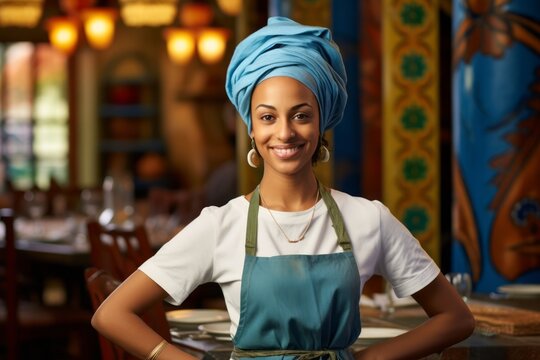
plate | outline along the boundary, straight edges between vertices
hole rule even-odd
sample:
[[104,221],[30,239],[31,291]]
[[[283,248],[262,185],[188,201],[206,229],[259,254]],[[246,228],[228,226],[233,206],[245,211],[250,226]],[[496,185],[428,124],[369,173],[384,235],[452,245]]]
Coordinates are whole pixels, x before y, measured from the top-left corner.
[[508,285],[504,285],[497,288],[498,292],[507,294],[512,296],[527,297],[540,297],[540,284],[510,284]]
[[395,337],[402,334],[407,332],[407,330],[398,328],[371,327],[365,327],[361,329],[361,333],[358,339],[371,339],[390,338]]
[[200,324],[224,321],[229,321],[229,316],[226,310],[202,309],[183,309],[181,310],[176,310],[170,311],[166,313],[167,320],[172,323],[185,324]]
[[220,322],[203,324],[198,327],[198,329],[207,333],[214,335],[230,335],[230,331],[231,323],[227,321],[228,322]]

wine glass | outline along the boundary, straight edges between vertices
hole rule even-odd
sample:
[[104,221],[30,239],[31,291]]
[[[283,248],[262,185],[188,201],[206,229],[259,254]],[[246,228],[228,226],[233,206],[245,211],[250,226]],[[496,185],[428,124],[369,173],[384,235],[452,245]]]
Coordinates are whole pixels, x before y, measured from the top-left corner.
[[38,237],[41,232],[41,220],[44,216],[47,210],[47,197],[45,193],[40,191],[29,190],[24,193],[24,200],[27,214],[32,221],[32,228],[33,236]]
[[465,302],[471,297],[472,287],[472,280],[470,274],[463,272],[453,272],[445,274],[445,277],[456,290]]
[[81,198],[81,209],[85,216],[91,219],[96,219],[100,213],[102,208],[102,195],[100,190],[96,189],[83,189],[80,196]]

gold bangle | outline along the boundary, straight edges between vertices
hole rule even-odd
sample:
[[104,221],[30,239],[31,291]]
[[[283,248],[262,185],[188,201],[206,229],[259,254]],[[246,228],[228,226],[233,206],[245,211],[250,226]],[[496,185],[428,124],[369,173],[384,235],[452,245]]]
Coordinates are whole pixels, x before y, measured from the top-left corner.
[[162,340],[149,354],[146,358],[146,360],[156,360],[165,347],[168,343],[166,340]]

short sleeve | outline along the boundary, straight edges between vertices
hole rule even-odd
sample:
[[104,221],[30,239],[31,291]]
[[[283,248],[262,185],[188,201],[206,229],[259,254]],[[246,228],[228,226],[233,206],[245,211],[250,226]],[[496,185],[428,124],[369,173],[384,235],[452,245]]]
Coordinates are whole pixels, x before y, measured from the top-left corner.
[[391,214],[388,208],[378,201],[373,202],[379,208],[380,216],[380,231],[382,247],[382,254],[377,265],[378,272],[390,282],[398,298],[412,295],[426,286],[439,274],[440,270],[433,260],[425,251],[419,242],[399,220]]
[[138,268],[147,275],[167,292],[169,296],[166,300],[176,305],[181,304],[194,289],[200,284],[212,281],[213,261],[213,255],[216,244],[214,220],[210,211],[204,208],[200,215],[183,229],[162,247],[156,254]]

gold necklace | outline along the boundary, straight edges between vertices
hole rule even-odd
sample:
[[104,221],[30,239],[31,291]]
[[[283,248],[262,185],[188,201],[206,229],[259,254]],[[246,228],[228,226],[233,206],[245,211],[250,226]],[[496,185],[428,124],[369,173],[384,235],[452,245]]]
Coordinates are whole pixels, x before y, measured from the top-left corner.
[[317,187],[316,200],[312,210],[310,218],[307,224],[297,239],[290,239],[285,232],[279,223],[278,223],[269,207],[268,206],[265,202],[260,191],[259,189],[259,194],[261,201],[262,205],[266,208],[270,215],[273,220],[289,243],[297,243],[303,240],[312,222],[314,215],[316,206],[319,199],[319,190]]

